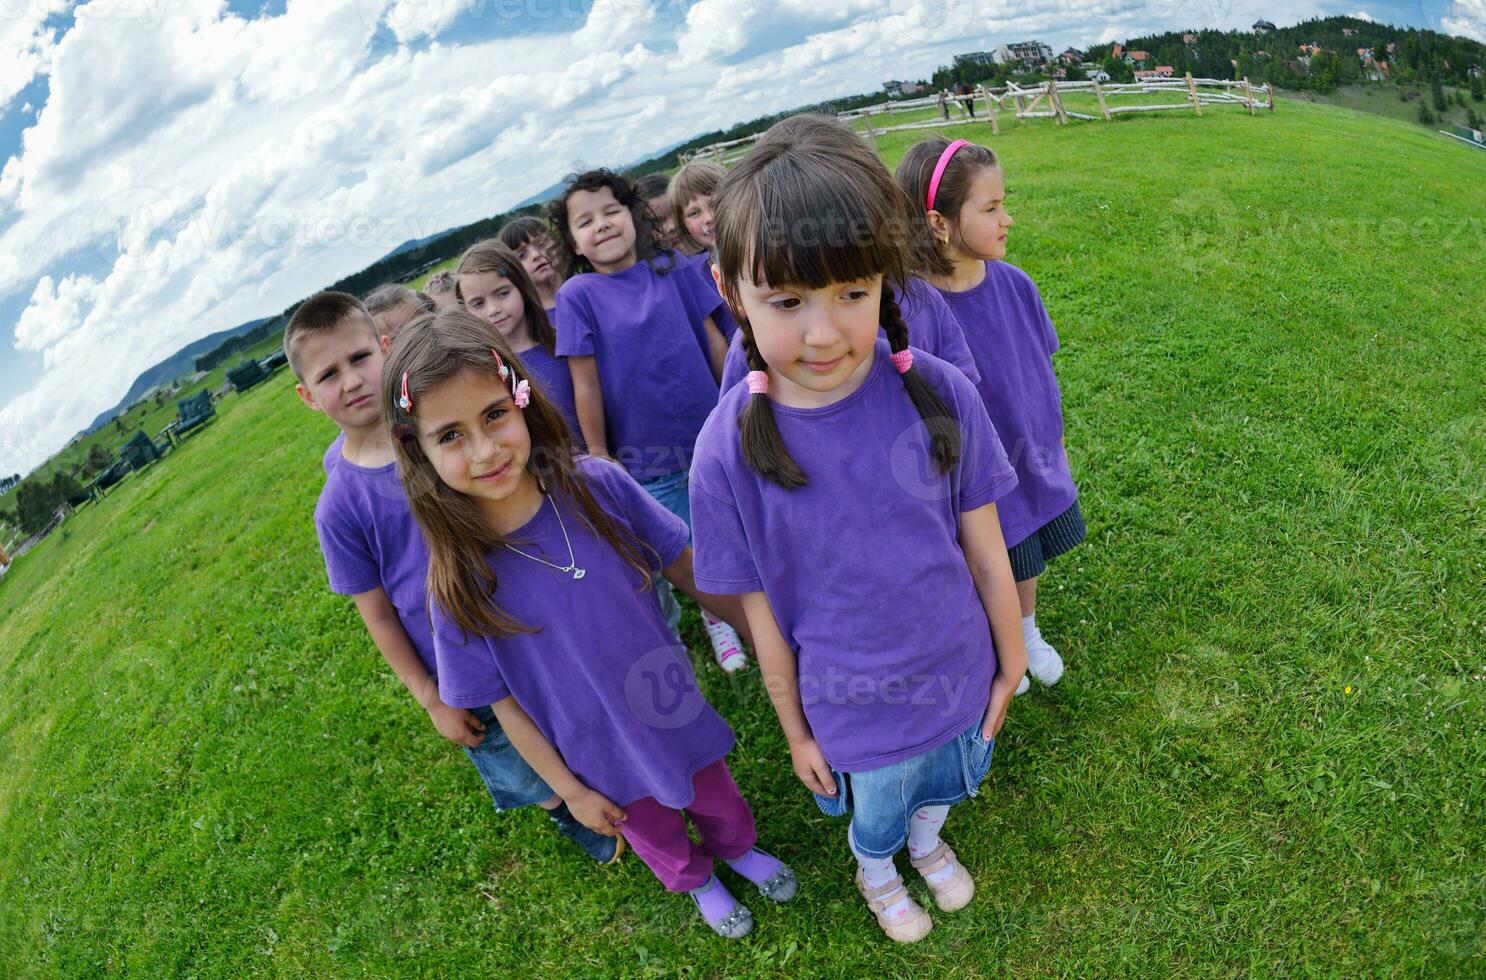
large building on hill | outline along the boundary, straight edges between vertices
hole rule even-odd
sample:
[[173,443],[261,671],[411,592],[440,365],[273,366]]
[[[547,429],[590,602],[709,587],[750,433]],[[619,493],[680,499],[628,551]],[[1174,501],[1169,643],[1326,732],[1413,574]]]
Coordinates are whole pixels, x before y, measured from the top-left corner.
[[973,64],[987,66],[993,66],[997,63],[993,52],[983,51],[978,51],[953,55],[953,62],[956,67],[960,67]]
[[1261,19],[1255,22],[1252,27],[1252,31],[1257,34],[1261,34],[1273,32],[1278,29],[1274,23]]
[[1051,47],[1041,42],[1032,40],[1000,45],[992,53],[996,64],[1003,65],[1020,64],[1030,68],[1042,67],[1052,62],[1054,56]]

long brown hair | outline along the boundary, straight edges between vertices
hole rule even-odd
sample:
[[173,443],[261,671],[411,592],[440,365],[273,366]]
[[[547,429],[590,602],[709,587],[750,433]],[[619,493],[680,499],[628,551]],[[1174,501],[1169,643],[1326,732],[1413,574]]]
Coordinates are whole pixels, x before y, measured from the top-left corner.
[[713,197],[727,172],[721,165],[710,161],[696,161],[683,165],[672,179],[667,191],[667,195],[683,250],[689,254],[698,254],[708,251],[708,247],[695,239],[685,227],[685,208],[698,196]]
[[[589,530],[610,545],[642,578],[641,590],[651,586],[650,569],[638,538],[600,507],[573,457],[572,437],[560,411],[550,402],[507,343],[482,320],[459,307],[420,317],[401,332],[384,361],[381,390],[384,419],[392,433],[397,467],[410,507],[429,547],[428,596],[467,633],[496,637],[537,632],[506,613],[498,603],[497,576],[486,560],[486,553],[507,543],[482,516],[476,500],[444,484],[416,436],[416,410],[422,397],[462,370],[475,370],[499,378],[494,349],[512,372],[507,382],[513,390],[522,379],[531,383],[531,400],[521,411],[533,445],[526,468],[536,476],[545,493],[573,503]],[[411,409],[402,408],[404,378]]]
[[[714,198],[714,229],[722,290],[739,324],[749,370],[767,370],[737,294],[737,282],[745,272],[753,282],[814,288],[883,276],[879,317],[893,352],[908,348],[908,330],[892,287],[903,289],[917,259],[904,222],[909,212],[901,190],[881,162],[819,142],[766,137],[726,176]],[[754,394],[739,417],[744,460],[754,472],[789,490],[805,485],[808,478],[784,444],[767,394]],[[931,453],[941,473],[948,473],[960,458],[960,427],[935,390],[915,368],[901,375],[906,391],[931,433]]]
[[464,298],[458,283],[459,277],[467,274],[494,273],[507,278],[519,292],[523,300],[524,318],[532,338],[550,353],[555,355],[556,335],[534,283],[513,250],[497,239],[485,239],[470,247],[462,256],[455,270],[455,295],[463,305]]
[[[948,161],[935,191],[934,210],[955,222],[974,179],[985,169],[999,167],[999,161],[993,150],[970,142],[956,151]],[[952,141],[940,135],[920,142],[909,148],[896,169],[896,178],[919,215],[926,215],[928,189],[939,160]],[[954,271],[947,244],[934,240],[926,218],[919,221],[920,231],[927,236],[929,250],[925,267],[933,274],[945,277]]]

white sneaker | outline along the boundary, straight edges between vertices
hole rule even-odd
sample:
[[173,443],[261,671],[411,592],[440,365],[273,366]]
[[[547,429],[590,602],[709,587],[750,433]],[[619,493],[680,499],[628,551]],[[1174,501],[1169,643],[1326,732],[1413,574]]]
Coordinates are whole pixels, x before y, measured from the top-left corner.
[[703,618],[717,663],[727,673],[736,672],[747,665],[748,659],[742,648],[741,638],[731,626],[704,613]]
[[1018,696],[1024,694],[1029,690],[1030,684],[1027,676],[1025,673],[1014,693],[1014,696]]
[[1055,685],[1064,673],[1064,663],[1055,649],[1043,639],[1039,633],[1027,643],[1028,665],[1029,674],[1045,687]]

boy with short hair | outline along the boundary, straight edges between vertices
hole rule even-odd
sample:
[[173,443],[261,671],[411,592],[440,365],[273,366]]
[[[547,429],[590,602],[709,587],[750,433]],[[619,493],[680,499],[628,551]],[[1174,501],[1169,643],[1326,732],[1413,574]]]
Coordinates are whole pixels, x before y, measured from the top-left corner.
[[600,863],[611,863],[621,856],[624,839],[595,834],[576,820],[559,798],[517,753],[487,707],[470,711],[443,704],[438,695],[432,633],[426,595],[428,552],[396,472],[390,437],[383,423],[379,392],[383,353],[375,322],[360,301],[347,293],[323,292],[307,299],[294,313],[284,335],[284,350],[297,379],[296,392],[307,406],[332,418],[344,436],[338,463],[330,468],[314,516],[332,592],[352,596],[376,648],[445,738],[462,745],[477,768],[498,810],[539,803],[554,821],[557,830]]

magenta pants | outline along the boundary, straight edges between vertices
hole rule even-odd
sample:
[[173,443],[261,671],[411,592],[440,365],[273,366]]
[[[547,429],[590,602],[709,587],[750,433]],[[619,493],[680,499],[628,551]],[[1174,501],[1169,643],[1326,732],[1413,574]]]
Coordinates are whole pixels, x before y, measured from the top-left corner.
[[[682,810],[666,807],[653,798],[643,798],[624,807],[628,819],[619,827],[625,839],[666,888],[673,892],[686,892],[702,886],[712,874],[714,858],[728,860],[744,856],[756,842],[755,822],[751,810],[722,759],[698,771],[693,778],[694,800]],[[687,833],[686,816],[698,830],[699,842],[692,842]]]

